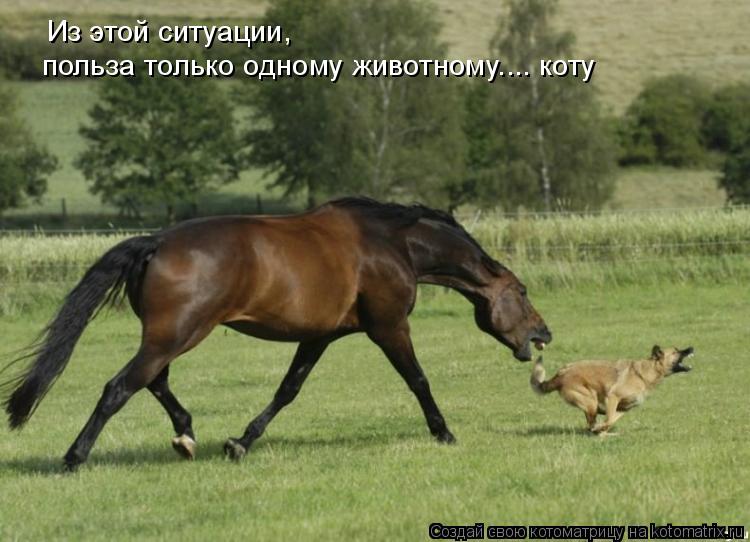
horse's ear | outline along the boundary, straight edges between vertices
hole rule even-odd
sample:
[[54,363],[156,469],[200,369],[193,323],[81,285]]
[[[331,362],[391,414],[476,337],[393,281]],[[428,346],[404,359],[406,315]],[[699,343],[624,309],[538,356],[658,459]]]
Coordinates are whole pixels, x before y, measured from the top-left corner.
[[663,352],[659,345],[654,345],[652,349],[652,351],[651,355],[652,359],[657,360],[663,357]]

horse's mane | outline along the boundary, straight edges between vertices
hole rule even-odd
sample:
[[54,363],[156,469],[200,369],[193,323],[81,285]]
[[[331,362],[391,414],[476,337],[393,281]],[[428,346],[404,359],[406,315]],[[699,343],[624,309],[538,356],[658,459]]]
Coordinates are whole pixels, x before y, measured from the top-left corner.
[[338,207],[353,208],[375,218],[402,223],[406,226],[410,225],[423,218],[441,222],[459,229],[467,235],[468,234],[452,215],[444,211],[430,208],[421,204],[404,205],[390,202],[382,203],[372,198],[361,196],[340,198],[331,201],[330,205]]
[[452,215],[444,211],[431,208],[419,203],[404,205],[390,202],[383,203],[368,197],[356,196],[358,197],[346,197],[330,201],[330,205],[343,208],[353,209],[365,215],[391,223],[397,228],[409,227],[422,219],[432,220],[447,225],[472,245],[477,248],[492,267],[497,266],[504,268],[501,264],[488,255],[484,249]]

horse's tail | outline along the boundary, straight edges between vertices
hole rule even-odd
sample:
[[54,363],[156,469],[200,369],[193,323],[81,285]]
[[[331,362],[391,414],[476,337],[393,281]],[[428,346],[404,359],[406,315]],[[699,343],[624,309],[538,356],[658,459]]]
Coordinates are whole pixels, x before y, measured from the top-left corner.
[[33,358],[32,362],[18,374],[0,383],[0,398],[6,411],[11,429],[21,428],[31,416],[49,389],[65,368],[74,348],[84,329],[101,307],[116,300],[125,285],[138,287],[145,265],[160,244],[160,238],[156,236],[141,236],[128,239],[118,244],[107,252],[87,270],[80,282],[69,292],[57,314],[42,332],[38,340],[30,347],[31,351],[7,365],[3,372],[18,362]]
[[530,379],[530,383],[533,390],[540,395],[549,393],[558,390],[560,386],[559,379],[559,374],[545,382],[546,373],[541,355],[536,361]]

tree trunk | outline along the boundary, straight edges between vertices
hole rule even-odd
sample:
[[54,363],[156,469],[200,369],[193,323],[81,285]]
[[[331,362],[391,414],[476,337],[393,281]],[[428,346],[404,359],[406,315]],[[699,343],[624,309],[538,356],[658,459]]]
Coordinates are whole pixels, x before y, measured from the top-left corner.
[[383,78],[379,78],[378,81],[380,92],[380,127],[379,134],[374,137],[375,149],[375,153],[373,171],[371,183],[371,189],[374,196],[378,198],[384,198],[389,187],[385,178],[384,163],[389,143],[391,123],[390,116],[391,97],[393,86],[393,79],[385,82]]
[[310,182],[308,180],[307,187],[307,209],[313,209],[316,205],[316,199]]
[[536,141],[538,150],[540,167],[540,176],[542,183],[542,191],[545,211],[549,213],[552,209],[552,204],[551,183],[546,152],[546,143],[545,139],[544,126],[539,117],[540,111],[538,83],[534,69],[533,61],[529,65],[529,73],[531,77],[532,103],[532,115],[536,128]]
[[543,197],[545,209],[546,213],[552,211],[551,183],[548,168],[545,147],[544,127],[540,126],[537,126],[537,143],[539,151],[540,163],[540,173],[542,181]]

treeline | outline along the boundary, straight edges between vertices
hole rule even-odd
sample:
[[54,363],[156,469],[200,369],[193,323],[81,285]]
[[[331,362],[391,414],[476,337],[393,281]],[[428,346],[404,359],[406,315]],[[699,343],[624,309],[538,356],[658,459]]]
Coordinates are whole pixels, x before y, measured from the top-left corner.
[[[416,200],[452,210],[463,204],[507,210],[596,210],[614,194],[616,165],[661,163],[679,167],[717,166],[724,170],[720,181],[732,202],[750,201],[750,83],[712,89],[693,77],[673,76],[650,81],[620,119],[605,113],[594,87],[574,78],[541,78],[537,72],[540,58],[574,59],[574,36],[554,25],[555,2],[546,0],[515,0],[489,45],[489,57],[503,59],[503,70],[528,71],[532,77],[503,78],[496,81],[424,78],[344,77],[334,84],[324,79],[287,77],[272,81],[242,79],[228,87],[208,78],[106,77],[98,83],[98,99],[81,131],[88,147],[74,162],[101,200],[136,218],[146,206],[163,205],[171,222],[178,204],[195,204],[198,197],[236,179],[244,168],[261,168],[286,195],[303,194],[309,207],[328,197],[356,193],[383,199]],[[270,60],[379,59],[446,59],[435,9],[427,2],[394,0],[280,0],[269,7],[262,24],[279,25],[295,39],[292,47],[267,45],[255,54]],[[12,130],[0,130],[0,211],[42,196],[45,179],[55,165],[54,157],[33,141],[10,102],[0,112]],[[126,58],[201,58],[206,53],[197,48],[131,49]],[[19,50],[0,38],[0,60],[22,77],[28,75]]]
[[725,189],[730,203],[750,203],[750,83],[731,83],[712,90],[704,80],[686,75],[672,75],[651,80],[628,108],[619,124],[620,164],[663,164],[677,167],[718,166],[723,170],[719,183]]

